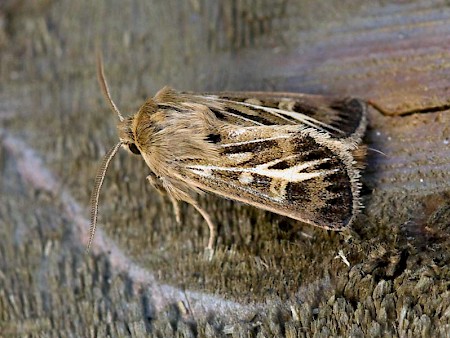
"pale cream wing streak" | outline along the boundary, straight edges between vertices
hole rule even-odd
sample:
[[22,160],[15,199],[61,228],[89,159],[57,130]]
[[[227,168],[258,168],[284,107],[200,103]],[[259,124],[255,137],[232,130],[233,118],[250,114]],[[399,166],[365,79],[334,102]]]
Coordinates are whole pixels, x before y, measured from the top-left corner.
[[289,180],[291,182],[297,182],[304,181],[318,177],[323,175],[327,172],[323,171],[319,171],[310,173],[305,173],[297,172],[295,166],[291,169],[280,170],[264,169],[255,169],[251,172],[262,175],[272,178],[277,179]]
[[329,174],[330,173],[334,172],[334,170],[320,170],[308,173],[300,172],[303,170],[324,162],[329,159],[321,159],[302,163],[287,169],[282,170],[276,169],[269,169],[266,167],[271,166],[266,163],[259,165],[254,168],[227,167],[210,165],[190,165],[185,167],[195,174],[206,177],[213,177],[213,171],[220,171],[244,173],[257,174],[265,176],[274,179],[281,179],[286,180],[290,178],[290,182],[297,182],[304,181]]
[[325,129],[321,128],[321,126],[331,129],[337,132],[341,132],[341,130],[330,125],[315,119],[303,114],[287,110],[282,110],[273,108],[269,108],[265,107],[262,109],[266,110],[272,114],[273,114],[288,121],[292,122],[291,120],[287,119],[283,116],[280,116],[279,112],[280,113],[289,116],[301,123],[328,133],[329,132]]
[[[319,126],[323,126],[327,128],[331,129],[337,132],[341,132],[341,130],[330,125],[300,113],[295,112],[287,110],[282,110],[283,114],[287,115],[302,123],[306,124],[317,129],[324,130],[322,131],[328,132]],[[274,110],[273,108],[269,108],[270,110]]]
[[[291,117],[299,122],[314,128],[326,132],[328,131],[320,127],[321,126],[331,129],[337,132],[341,132],[341,130],[330,125],[322,122],[303,114],[287,110],[285,110],[260,106],[243,102],[237,102],[225,99],[217,98],[217,100],[225,102],[230,102],[237,105],[242,105],[251,108],[258,109],[262,109],[278,117],[283,119],[288,122],[292,123],[293,122],[282,115],[286,115]],[[236,116],[242,119],[249,120],[241,116]],[[225,113],[235,116],[237,115],[227,112]],[[250,121],[256,124],[258,123],[252,120]]]
[[250,172],[266,176],[275,179],[281,179],[286,180],[290,182],[299,182],[325,175],[334,171],[332,170],[321,170],[315,171],[308,173],[302,173],[302,171],[311,167],[328,161],[330,159],[319,159],[321,160],[308,161],[291,167],[283,170],[275,169],[268,169],[273,164],[267,163],[259,165],[255,168],[251,168]]
[[[285,117],[279,114],[269,110],[267,107],[254,105],[243,102],[238,102],[230,100],[223,99],[217,96],[208,96],[202,98],[206,98],[210,100],[226,102],[235,104],[236,105],[242,105],[246,107],[262,109],[267,111],[276,116],[284,120],[289,124],[293,122],[292,121]],[[231,116],[237,117],[240,119],[259,125],[265,125],[250,119],[248,119],[240,115],[234,114],[229,112],[225,110],[226,111],[222,111],[223,114],[227,114]]]
[[[203,190],[213,192],[220,195],[225,197],[234,199],[242,202],[252,204],[252,203],[247,200],[241,198],[231,191],[238,192],[244,192],[250,195],[258,195],[263,197],[266,199],[270,200],[274,203],[280,203],[280,198],[273,196],[269,196],[260,192],[256,189],[254,189],[250,186],[246,186],[241,184],[235,184],[237,183],[227,181],[216,177],[213,179],[217,182],[224,183],[230,188],[230,191],[226,192],[222,190],[212,189],[210,186],[200,182],[196,179],[188,178],[188,180],[192,185],[197,187]],[[196,174],[192,169],[190,172]],[[208,181],[212,177],[207,177]],[[199,175],[200,177],[205,175]],[[185,179],[185,177],[179,177]]]
[[[210,96],[212,97],[207,97],[208,99],[216,101],[220,101],[224,102],[231,103],[238,105],[240,105],[251,108],[263,109],[280,118],[286,121],[287,122],[292,123],[292,121],[280,114],[270,110],[270,108],[247,103],[243,102],[238,102],[231,100],[224,99],[219,97],[214,97]],[[233,114],[226,111],[224,113],[231,115],[236,117],[236,116],[244,120],[248,121],[250,119],[247,119],[239,115]],[[253,120],[250,120],[250,122],[257,124],[257,122]],[[284,110],[279,110],[282,111],[284,114]],[[304,114],[299,114],[302,115]]]

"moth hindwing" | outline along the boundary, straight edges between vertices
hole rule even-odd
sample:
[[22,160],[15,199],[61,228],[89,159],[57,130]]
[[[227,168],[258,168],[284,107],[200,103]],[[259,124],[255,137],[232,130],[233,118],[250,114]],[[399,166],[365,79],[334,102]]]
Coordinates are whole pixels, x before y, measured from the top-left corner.
[[359,170],[356,162],[362,158],[360,143],[366,127],[366,106],[361,100],[332,98],[302,94],[249,92],[196,95],[178,92],[166,87],[144,103],[136,114],[123,119],[112,100],[100,64],[99,77],[105,95],[119,117],[118,129],[120,141],[106,156],[98,174],[92,200],[91,237],[94,232],[97,218],[98,196],[108,164],[120,146],[142,156],[150,170],[148,181],[159,191],[168,195],[172,202],[179,221],[178,201],[187,202],[200,212],[210,228],[209,249],[213,248],[216,235],[216,229],[207,212],[199,206],[195,199],[196,193],[209,192],[317,226],[328,229],[341,230],[352,223],[360,208],[359,189]]

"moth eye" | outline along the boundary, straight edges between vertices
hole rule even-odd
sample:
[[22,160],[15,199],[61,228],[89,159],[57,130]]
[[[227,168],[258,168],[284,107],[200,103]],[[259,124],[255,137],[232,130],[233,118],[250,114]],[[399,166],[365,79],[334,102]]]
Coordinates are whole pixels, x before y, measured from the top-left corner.
[[130,151],[135,154],[138,155],[140,155],[141,154],[139,150],[135,144],[133,143],[129,143],[128,146]]

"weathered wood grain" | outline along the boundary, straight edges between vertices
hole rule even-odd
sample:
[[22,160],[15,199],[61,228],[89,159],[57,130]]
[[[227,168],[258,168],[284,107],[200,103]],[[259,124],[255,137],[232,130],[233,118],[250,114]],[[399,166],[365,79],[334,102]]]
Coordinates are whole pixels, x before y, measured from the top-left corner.
[[[39,1],[4,1],[0,7],[0,336],[115,336],[289,336],[446,336],[450,334],[450,110],[450,9],[441,1],[389,4],[318,1],[147,1]],[[210,262],[202,256],[209,232],[201,217],[190,207],[182,206],[182,225],[176,224],[170,203],[145,184],[148,170],[140,158],[121,153],[111,164],[101,197],[100,225],[91,254],[84,254],[88,234],[89,196],[101,157],[117,140],[114,117],[101,97],[95,77],[95,45],[101,46],[113,97],[124,113],[133,113],[143,100],[167,84],[180,90],[201,91],[240,90],[279,90],[361,97],[371,102],[370,126],[365,140],[370,147],[363,179],[365,212],[350,232],[331,233],[237,203],[210,196],[199,197],[201,205],[211,213],[220,226],[216,253]]]

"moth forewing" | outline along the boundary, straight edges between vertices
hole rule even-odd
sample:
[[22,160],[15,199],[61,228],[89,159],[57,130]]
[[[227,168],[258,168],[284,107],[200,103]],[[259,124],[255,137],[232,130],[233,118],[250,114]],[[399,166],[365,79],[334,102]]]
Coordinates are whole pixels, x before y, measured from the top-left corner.
[[217,161],[198,161],[186,164],[186,174],[183,178],[192,185],[228,198],[236,200],[308,223],[328,229],[339,230],[350,224],[360,208],[359,197],[359,171],[353,167],[353,158],[345,143],[339,147],[339,141],[333,140],[328,134],[319,132],[315,129],[292,126],[265,126],[228,129],[220,137],[221,158]]
[[[118,124],[120,143],[134,153],[142,155],[151,172],[147,179],[157,190],[168,194],[178,216],[177,200],[189,203],[202,215],[211,230],[207,248],[213,249],[217,230],[208,213],[197,204],[195,194],[205,191],[245,203],[327,229],[339,230],[351,224],[360,208],[359,195],[359,173],[354,156],[366,127],[366,108],[364,103],[355,99],[331,99],[320,96],[283,93],[229,93],[200,95],[180,93],[166,87],[145,102],[137,113],[128,118],[123,118],[109,95],[109,91],[100,62],[99,77],[102,89],[113,110],[118,114],[120,120]],[[109,162],[113,154],[103,164],[94,193],[91,239],[95,228],[99,191]]]
[[367,126],[367,104],[359,99],[351,98],[330,97],[318,95],[291,93],[249,92],[225,92],[217,94],[209,94],[210,99],[224,102],[225,108],[222,113],[235,124],[252,125],[250,124],[267,125],[306,124],[329,133],[335,138],[359,144]]

